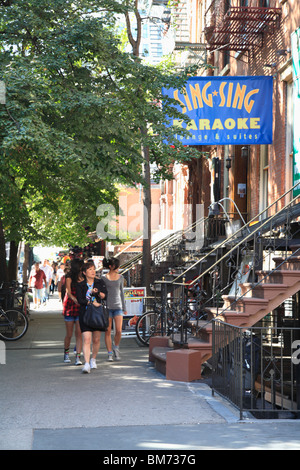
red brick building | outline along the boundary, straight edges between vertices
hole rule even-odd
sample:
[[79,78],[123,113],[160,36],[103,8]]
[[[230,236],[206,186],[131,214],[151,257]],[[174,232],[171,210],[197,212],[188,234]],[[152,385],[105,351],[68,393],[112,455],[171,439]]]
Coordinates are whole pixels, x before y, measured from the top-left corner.
[[[273,76],[273,143],[268,145],[221,145],[199,146],[200,158],[188,164],[188,200],[194,207],[198,204],[204,204],[206,215],[212,200],[211,194],[214,181],[212,165],[216,157],[220,165],[219,181],[218,182],[220,199],[229,198],[225,201],[226,209],[234,218],[238,218],[236,206],[248,222],[293,186],[293,127],[298,124],[293,121],[293,74],[291,36],[300,26],[300,2],[296,0],[185,0],[180,2],[172,13],[176,20],[175,54],[182,65],[182,56],[187,61],[200,63],[199,75],[233,76]],[[211,67],[205,70],[201,65],[200,55]],[[184,27],[187,31],[185,35],[181,34]],[[174,185],[174,191],[179,190]]]

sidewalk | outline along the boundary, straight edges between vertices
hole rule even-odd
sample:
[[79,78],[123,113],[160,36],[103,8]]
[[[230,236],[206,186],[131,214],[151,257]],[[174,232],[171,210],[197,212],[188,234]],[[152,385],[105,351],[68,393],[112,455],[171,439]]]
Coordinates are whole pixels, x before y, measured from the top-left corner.
[[241,422],[237,411],[219,397],[212,397],[209,386],[201,382],[189,383],[167,381],[148,361],[148,349],[138,345],[134,338],[123,338],[121,345],[122,362],[106,363],[106,353],[103,338],[97,362],[99,367],[87,375],[81,374],[81,366],[74,366],[73,357],[71,364],[63,364],[64,322],[61,313],[61,305],[56,298],[51,298],[48,305],[32,312],[29,330],[21,340],[6,344],[6,364],[0,364],[0,449],[51,450],[163,450],[258,449],[268,450],[273,449],[300,450],[300,420],[245,420]]

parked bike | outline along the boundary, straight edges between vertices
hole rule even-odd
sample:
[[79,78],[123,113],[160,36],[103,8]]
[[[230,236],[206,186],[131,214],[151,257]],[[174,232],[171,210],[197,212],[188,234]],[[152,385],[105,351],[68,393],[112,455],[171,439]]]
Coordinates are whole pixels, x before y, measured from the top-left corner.
[[136,335],[139,342],[147,347],[152,336],[171,336],[175,337],[175,335],[185,336],[193,327],[195,322],[206,318],[206,313],[202,311],[197,298],[203,298],[203,291],[199,292],[192,299],[188,299],[187,302],[166,302],[163,309],[159,303],[155,302],[152,310],[145,313],[139,317],[136,323]]
[[28,319],[21,310],[11,309],[5,311],[1,306],[0,308],[0,338],[6,341],[14,341],[18,340],[24,336],[28,328]]

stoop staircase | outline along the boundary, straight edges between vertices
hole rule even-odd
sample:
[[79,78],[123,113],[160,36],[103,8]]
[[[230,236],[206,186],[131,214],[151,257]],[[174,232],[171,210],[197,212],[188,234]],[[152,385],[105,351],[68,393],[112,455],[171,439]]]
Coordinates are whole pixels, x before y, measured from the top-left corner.
[[[251,270],[251,281],[245,280],[240,282],[235,279],[236,291],[228,286],[227,292],[221,296],[223,303],[220,307],[210,306],[206,307],[207,320],[189,322],[189,327],[193,326],[194,334],[188,338],[184,345],[170,342],[170,338],[164,337],[151,337],[149,345],[149,360],[155,363],[156,368],[166,375],[167,380],[191,381],[200,379],[202,366],[212,355],[212,336],[213,332],[212,321],[215,320],[246,329],[256,324],[285,301],[300,290],[300,245],[294,245],[298,241],[297,234],[291,235],[291,227],[294,220],[297,226],[300,213],[300,203],[297,196],[279,211],[255,225],[248,223],[245,232],[245,226],[237,233],[222,243],[222,247],[227,246],[227,252],[215,263],[218,267],[239,250],[243,250],[250,245],[252,250],[257,253],[258,241],[261,247],[260,254],[268,260],[261,264],[254,261]],[[210,274],[216,266],[214,265],[199,275],[195,282]],[[260,269],[256,266],[260,264],[264,265]],[[218,244],[212,251],[219,248]],[[287,193],[280,198],[285,197]]]
[[[208,315],[210,319],[216,319],[232,325],[247,328],[253,326],[281,304],[287,299],[297,293],[300,289],[300,256],[294,255],[285,260],[282,258],[276,257],[276,269],[269,273],[265,271],[257,271],[258,279],[258,284],[254,287],[249,283],[240,284],[242,295],[237,299],[228,295],[223,296],[224,304],[223,308],[218,309],[212,308],[207,308]],[[211,322],[202,322],[202,326],[198,329],[197,335],[188,341],[187,346],[189,350],[198,352],[198,360],[201,365],[211,357],[212,353],[212,326]],[[173,381],[175,376],[173,369],[172,373]],[[300,253],[300,249],[298,249],[296,254]],[[201,376],[198,371],[198,379]]]
[[[205,220],[204,216],[184,229],[173,232],[152,245],[150,249],[152,261],[150,268],[150,272],[151,284],[153,285],[156,279],[166,276],[172,279],[185,270],[187,266],[192,265],[195,260],[199,256],[197,243],[190,242],[193,238],[196,230],[204,231]],[[120,268],[122,274],[128,278],[130,283],[132,276],[131,271],[141,271],[141,266],[143,258],[142,249],[142,237],[126,246],[125,243],[122,251],[116,255],[123,258]],[[129,250],[137,244],[137,241],[140,245],[140,252],[124,261],[124,255],[128,254]],[[141,285],[142,280],[139,275],[135,275],[134,285]]]

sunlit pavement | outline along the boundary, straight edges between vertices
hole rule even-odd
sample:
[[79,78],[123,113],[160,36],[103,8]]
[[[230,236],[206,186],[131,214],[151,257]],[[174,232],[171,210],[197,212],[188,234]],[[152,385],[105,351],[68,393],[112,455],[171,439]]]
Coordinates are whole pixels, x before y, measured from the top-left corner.
[[81,373],[81,367],[74,365],[73,342],[70,349],[72,364],[63,363],[63,343],[65,331],[64,321],[61,313],[62,307],[55,293],[48,304],[37,310],[32,310],[29,330],[21,340],[5,344],[6,352],[6,364],[0,364],[1,407],[0,412],[0,449],[51,450],[173,450],[245,449],[300,449],[300,422],[296,420],[280,420],[268,421],[249,419],[239,421],[238,413],[219,397],[212,397],[208,385],[202,382],[188,383],[167,381],[148,361],[148,349],[137,344],[135,338],[123,338],[121,345],[122,361],[108,364],[103,338],[97,360],[98,368],[87,375]]

